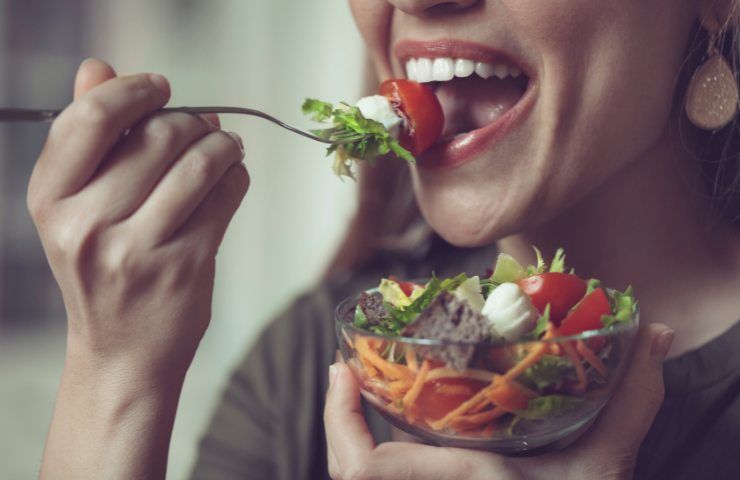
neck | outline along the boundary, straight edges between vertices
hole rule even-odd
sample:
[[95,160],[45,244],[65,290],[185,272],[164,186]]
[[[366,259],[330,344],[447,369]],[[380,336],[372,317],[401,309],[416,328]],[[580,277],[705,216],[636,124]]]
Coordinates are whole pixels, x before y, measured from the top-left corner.
[[537,245],[546,257],[551,257],[557,247],[563,247],[568,255],[568,264],[582,275],[601,279],[607,285],[620,289],[632,284],[641,306],[642,323],[659,322],[667,324],[677,330],[671,357],[699,347],[724,332],[737,321],[740,313],[740,298],[737,294],[740,283],[740,237],[727,226],[709,221],[709,207],[696,186],[690,185],[687,167],[692,161],[682,148],[669,142],[668,138],[636,160],[589,196],[563,214],[534,229],[500,240],[498,247],[523,261],[534,259],[530,245]]

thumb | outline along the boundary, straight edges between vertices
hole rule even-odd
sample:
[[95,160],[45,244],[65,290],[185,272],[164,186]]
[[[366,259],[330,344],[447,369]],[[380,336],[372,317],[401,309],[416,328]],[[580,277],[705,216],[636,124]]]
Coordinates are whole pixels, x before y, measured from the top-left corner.
[[662,403],[664,394],[663,373],[663,362],[671,346],[674,334],[673,330],[663,324],[654,323],[641,328],[639,332],[636,346],[629,369],[614,395],[609,401],[589,436],[588,448],[613,452],[618,449],[624,452],[637,451],[649,430]]
[[108,64],[96,59],[90,58],[82,62],[77,73],[74,86],[74,99],[78,98],[96,86],[106,81],[116,77],[116,71]]

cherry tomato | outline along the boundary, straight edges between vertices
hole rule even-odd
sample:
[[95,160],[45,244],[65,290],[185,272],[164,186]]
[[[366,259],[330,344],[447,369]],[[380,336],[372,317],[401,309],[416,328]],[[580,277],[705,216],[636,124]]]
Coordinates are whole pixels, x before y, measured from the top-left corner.
[[427,86],[419,83],[403,79],[391,79],[383,82],[380,87],[380,93],[391,101],[395,108],[400,111],[405,120],[406,128],[404,128],[399,139],[402,146],[408,150],[414,155],[420,154],[432,146],[441,134],[444,124],[444,115],[440,104],[432,90]]
[[417,411],[422,417],[437,420],[441,418],[464,402],[468,400],[485,386],[485,383],[474,380],[463,378],[442,378],[425,384],[415,404]]
[[420,286],[412,282],[408,282],[402,281],[395,276],[391,274],[388,278],[398,283],[400,288],[407,297],[410,297],[414,289],[415,288]]
[[609,300],[605,292],[601,288],[597,288],[583,298],[562,322],[558,330],[559,335],[567,336],[578,334],[584,331],[601,329],[603,326],[601,319],[603,315],[608,315],[612,312]]
[[523,291],[528,295],[539,312],[543,313],[547,304],[550,304],[550,321],[557,327],[566,316],[572,307],[582,299],[586,290],[586,283],[576,275],[564,273],[550,272],[531,276],[523,279],[518,282]]

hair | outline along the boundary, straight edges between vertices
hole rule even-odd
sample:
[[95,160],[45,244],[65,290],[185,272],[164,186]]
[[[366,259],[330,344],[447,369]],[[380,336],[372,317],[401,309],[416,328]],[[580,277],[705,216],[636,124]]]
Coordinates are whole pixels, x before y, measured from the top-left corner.
[[[349,226],[348,231],[328,270],[329,274],[357,269],[372,262],[383,252],[411,248],[423,238],[432,235],[432,231],[423,220],[414,199],[408,168],[400,161],[381,161],[374,167],[361,166],[359,178],[359,199],[358,208]],[[704,131],[692,126],[695,142],[687,147],[698,162],[701,193],[707,196],[715,223],[728,224],[734,227],[740,227],[740,112],[729,125],[714,131]],[[686,55],[685,70],[676,86],[676,96],[684,117],[683,108],[688,80],[705,59],[711,36],[696,23],[696,33]],[[720,35],[717,46],[730,65],[738,82],[740,74],[740,0],[735,0],[732,5],[734,21]],[[374,91],[377,80],[368,61],[365,92]]]

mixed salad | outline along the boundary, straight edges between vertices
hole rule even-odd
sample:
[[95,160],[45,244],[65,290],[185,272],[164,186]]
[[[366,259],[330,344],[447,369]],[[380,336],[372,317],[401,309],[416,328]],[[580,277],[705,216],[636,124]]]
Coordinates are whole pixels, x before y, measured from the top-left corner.
[[351,166],[362,161],[373,163],[378,157],[390,154],[411,163],[415,163],[415,157],[431,147],[439,137],[444,125],[444,116],[440,105],[432,90],[426,85],[403,79],[390,79],[380,85],[380,94],[362,98],[353,106],[344,102],[337,105],[314,99],[307,99],[302,106],[303,113],[311,117],[314,121],[330,124],[328,128],[312,131],[318,136],[343,143],[329,147],[328,154],[335,153],[334,171],[337,175],[354,178]]
[[[582,279],[572,271],[566,271],[564,251],[558,250],[549,266],[536,248],[537,265],[523,267],[510,255],[500,254],[491,273],[483,278],[464,274],[445,279],[434,277],[424,285],[385,277],[374,292],[361,294],[354,310],[353,326],[382,336],[357,334],[347,339],[355,353],[355,367],[362,377],[364,387],[382,401],[385,409],[404,417],[407,422],[430,429],[468,435],[486,435],[501,427],[512,435],[523,420],[536,421],[561,415],[577,408],[590,391],[599,389],[609,381],[611,357],[616,355],[610,334],[556,341],[541,341],[577,335],[585,331],[600,330],[604,333],[634,321],[637,304],[630,287],[623,292],[604,289],[597,279]],[[444,346],[394,342],[393,337],[441,340]]]

